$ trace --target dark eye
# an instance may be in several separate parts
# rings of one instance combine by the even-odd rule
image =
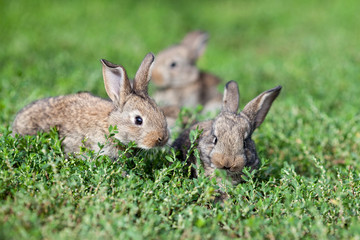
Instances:
[[[142,125],[143,121],[143,120],[140,116],[136,116],[135,119],[135,124],[138,125]]]
[[[177,63],[176,62],[172,62],[170,65],[171,68],[173,68],[177,66]]]
[[[213,138],[213,141],[212,141],[215,146],[217,143],[217,137],[215,135]]]

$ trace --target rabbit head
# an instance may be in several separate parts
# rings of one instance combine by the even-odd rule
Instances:
[[[224,92],[223,103],[220,114],[213,120],[211,130],[206,132],[199,140],[200,157],[205,167],[213,170],[218,169],[226,170],[227,174],[231,177],[234,184],[241,182],[242,171],[245,166],[253,168],[257,167],[259,163],[254,141],[251,138],[253,131],[262,124],[273,102],[280,93],[281,86],[279,86],[264,92],[248,103],[240,113],[238,113],[239,94],[237,82],[231,81],[226,84]]]
[[[134,140],[140,148],[148,149],[166,144],[169,137],[169,133],[165,116],[153,99],[148,96],[148,85],[151,75],[151,69],[154,59],[154,55],[150,53],[145,56],[135,76],[132,86],[131,85],[126,72],[123,67],[111,63],[105,60],[101,60],[103,67],[103,75],[106,91],[108,95],[114,104],[114,109],[109,116],[109,125],[118,126],[119,131],[115,134],[115,138],[126,144]]]
[[[208,34],[201,31],[194,31],[187,34],[184,38],[181,43],[170,47],[158,53],[153,69],[152,78],[155,85],[160,88],[177,87],[181,87],[185,86],[189,83],[195,82],[198,78],[200,73],[198,68],[195,66],[197,60],[204,52],[207,44]]]

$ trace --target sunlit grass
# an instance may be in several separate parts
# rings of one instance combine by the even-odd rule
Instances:
[[[359,198],[360,91],[359,4],[355,1],[220,1],[109,1],[7,1],[0,4],[0,239],[94,239],[107,238],[130,239],[230,239],[236,237],[248,239],[360,239]],[[89,91],[102,97],[106,96],[102,80],[100,59],[105,58],[126,68],[130,77],[134,76],[136,69],[147,52],[156,52],[178,41],[187,33],[195,28],[210,32],[210,41],[206,52],[198,64],[200,68],[214,73],[223,79],[219,92],[228,80],[234,80],[239,83],[241,107],[259,93],[278,85],[283,85],[283,90],[271,109],[266,120],[253,136],[263,165],[259,171],[249,176],[247,182],[234,187],[225,185],[230,198],[222,204],[214,202],[217,187],[214,181],[201,175],[199,179],[189,179],[183,163],[177,160],[169,148],[140,152],[132,157],[120,156],[118,161],[112,162],[106,157],[85,151],[82,157],[66,157],[61,150],[61,141],[54,132],[23,138],[10,136],[11,124],[17,111],[35,99],[83,91]]]

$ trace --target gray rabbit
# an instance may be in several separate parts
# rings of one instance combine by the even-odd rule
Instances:
[[[174,141],[173,146],[175,149],[180,150],[182,158],[184,159],[190,146],[189,134],[191,130],[198,128],[203,130],[198,140],[198,148],[200,155],[201,162],[204,168],[206,176],[213,176],[214,169],[223,169],[231,179],[233,184],[239,184],[242,180],[241,175],[244,167],[257,168],[259,164],[259,159],[256,150],[254,141],[251,138],[253,131],[261,125],[265,118],[273,102],[279,94],[282,87],[279,86],[262,93],[247,104],[242,111],[238,114],[239,93],[238,86],[235,81],[229,81],[225,87],[222,108],[218,116],[214,119],[198,123],[186,130]],[[196,158],[192,155],[188,162],[196,164]],[[196,178],[197,174],[192,168],[192,176]]]
[[[64,96],[52,97],[38,100],[28,105],[18,112],[12,126],[13,134],[26,135],[34,135],[39,131],[49,131],[54,125],[57,129],[61,138],[65,137],[62,143],[64,151],[67,153],[79,151],[79,147],[83,145],[98,152],[99,148],[98,143],[106,144],[102,153],[113,158],[117,158],[119,148],[111,142],[106,142],[105,135],[109,134],[108,130],[110,125],[117,126],[118,132],[114,137],[124,144],[134,141],[139,148],[148,149],[158,146],[163,146],[168,141],[169,133],[166,120],[164,115],[155,102],[148,95],[147,87],[151,76],[150,69],[154,60],[154,55],[150,53],[145,56],[137,72],[132,87],[126,72],[122,66],[116,65],[105,60],[101,60],[103,67],[103,76],[106,91],[111,100],[104,99],[97,97],[85,92]]]

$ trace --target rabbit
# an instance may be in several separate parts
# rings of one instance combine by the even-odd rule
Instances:
[[[39,131],[48,131],[54,126],[57,128],[60,138],[64,138],[62,144],[65,153],[75,153],[79,151],[79,147],[84,145],[89,148],[96,151],[100,150],[98,143],[105,144],[102,154],[107,155],[115,160],[118,156],[118,152],[121,147],[117,147],[114,143],[106,141],[105,135],[109,135],[109,125],[117,126],[118,132],[113,136],[123,144],[128,144],[131,140],[136,143],[138,148],[147,149],[167,144],[169,133],[165,116],[153,99],[148,96],[148,85],[151,75],[151,69],[154,59],[154,55],[150,53],[145,56],[135,76],[132,87],[125,70],[122,66],[116,65],[106,60],[102,59],[102,70],[105,88],[110,100],[94,96],[86,92],[63,96],[53,97],[38,100],[26,106],[18,112],[12,125],[13,135],[17,134],[22,135],[35,135]]]
[[[242,171],[245,166],[255,170],[259,165],[259,160],[254,142],[251,138],[253,131],[261,125],[265,118],[273,102],[279,94],[282,87],[278,86],[262,93],[247,104],[242,111],[238,114],[239,93],[238,86],[235,81],[229,81],[225,87],[221,111],[215,119],[197,123],[185,131],[176,139],[172,145],[175,149],[180,151],[182,159],[184,159],[191,144],[189,138],[190,131],[198,128],[203,130],[197,141],[197,148],[199,151],[201,162],[204,168],[205,176],[213,176],[215,169],[223,169],[231,179],[232,184],[236,185],[242,181]],[[197,164],[194,155],[191,155],[188,163]],[[191,173],[191,177],[197,177],[197,172],[192,168]]]
[[[158,53],[152,71],[152,81],[157,88],[153,98],[161,105],[166,105],[182,107],[184,106],[191,107],[195,107],[200,104],[204,106],[204,112],[220,109],[222,97],[221,93],[216,88],[220,84],[221,80],[217,77],[209,73],[199,70],[195,65],[198,58],[204,53],[207,43],[209,37],[207,33],[202,31],[194,31],[187,34],[181,42],[166,49]]]

